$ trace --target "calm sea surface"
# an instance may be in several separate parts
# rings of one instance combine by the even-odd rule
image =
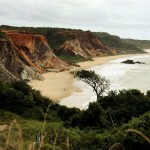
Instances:
[[[87,70],[92,70],[96,72],[98,74],[105,77],[105,78],[110,80],[111,83],[110,90],[132,89],[138,89],[145,93],[146,93],[147,90],[150,90],[150,53],[144,56],[138,56],[123,58],[114,60],[107,63],[107,64],[94,67],[93,67]],[[75,80],[74,82],[74,86],[77,87],[81,88],[83,90],[80,92],[75,92],[70,96],[64,99],[60,102],[60,104],[65,105],[69,107],[77,107],[82,109],[86,108],[89,102],[94,101],[96,100],[96,96],[91,87],[90,87],[86,84],[78,80]],[[146,63],[144,64],[124,64],[120,62],[124,61],[128,59],[131,59],[135,61],[138,61]]]

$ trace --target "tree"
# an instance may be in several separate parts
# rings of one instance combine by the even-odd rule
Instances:
[[[84,128],[88,127],[93,128],[91,127],[96,128],[101,128],[101,129],[106,127],[107,125],[106,115],[104,110],[101,108],[100,104],[96,102],[92,102],[91,104],[90,102],[88,109],[83,111],[81,115],[80,116],[80,127],[81,129]]]
[[[78,70],[80,71],[77,71],[74,73],[75,77],[79,78],[82,81],[86,83],[92,87],[96,94],[97,98],[97,101],[99,97],[109,89],[110,85],[110,81],[105,79],[106,78],[102,77],[94,72],[95,71],[82,70]]]

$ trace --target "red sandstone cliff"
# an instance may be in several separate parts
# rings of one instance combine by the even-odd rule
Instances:
[[[67,67],[68,65],[64,62],[57,58],[50,47],[49,46],[46,39],[43,35],[39,35],[27,33],[9,32],[8,31],[4,33],[6,33],[7,37],[11,39],[16,47],[18,48],[20,57],[22,57],[27,64],[32,66],[41,73],[43,73],[45,69],[50,68],[54,68],[63,69]]]
[[[49,46],[46,39],[43,35],[39,35],[27,33],[12,31],[3,31],[6,35],[6,39],[0,40],[0,66],[1,70],[5,70],[8,74],[8,72],[13,75],[11,76],[18,79],[27,79],[25,78],[34,79],[42,79],[41,75],[38,73],[44,73],[46,70],[51,68],[64,69],[68,67],[68,66],[69,65],[57,58]]]
[[[18,49],[15,46],[11,40],[1,39],[0,40],[0,78],[4,79],[8,81],[20,79],[38,79],[42,80],[43,78],[39,73],[39,72],[35,70],[30,66],[28,66],[20,59],[18,54],[17,53]]]
[[[54,54],[52,49],[49,46],[45,36],[37,34],[32,34],[28,32],[21,31],[21,32],[13,30],[5,30],[1,31],[4,32],[7,40],[0,42],[0,54],[1,52],[0,60],[0,64],[1,70],[5,70],[4,72],[12,73],[12,76],[23,79],[28,78],[33,79],[37,78],[41,78],[40,74],[45,72],[47,70],[56,68],[62,70],[67,68],[68,64],[61,60]],[[54,50],[57,55],[67,55],[68,57],[75,56],[81,56],[87,58],[97,56],[101,56],[116,53],[108,47],[101,43],[101,41],[94,35],[90,31],[74,30],[61,29],[56,31],[51,38],[47,38],[49,39],[49,44],[55,43],[55,48]]]
[[[96,56],[101,56],[115,53],[110,49],[110,48],[101,43],[101,41],[94,35],[89,31],[73,30],[63,30],[59,32],[58,31],[57,36],[64,38],[65,37],[69,37],[70,40],[65,41],[64,44],[61,45],[57,48],[55,50],[58,55],[61,54],[73,55],[77,55],[81,56],[85,58]]]

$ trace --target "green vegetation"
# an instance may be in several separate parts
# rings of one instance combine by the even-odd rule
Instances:
[[[78,109],[74,108],[68,109],[67,107],[63,106],[59,106],[59,105],[54,103],[49,99],[41,95],[39,91],[34,90],[24,81],[17,81],[10,83],[0,81],[0,108],[5,110],[10,111],[19,115],[25,118],[43,120],[44,116],[45,113],[48,105],[50,105],[50,112],[47,117],[48,120],[50,121],[54,121],[59,120],[57,121],[63,120],[66,118],[65,120],[68,121],[67,119],[69,119],[74,113],[78,113],[79,111]]]
[[[94,32],[93,34],[98,37],[99,40],[102,41],[103,44],[105,44],[111,48],[116,50],[122,54],[125,53],[142,53],[145,51],[142,51],[140,47],[137,47],[137,45],[133,43],[128,43],[123,40],[119,37],[118,36],[110,35],[109,33],[101,32]]]
[[[78,149],[89,150],[99,150],[97,149],[107,150],[113,145],[119,149],[119,147],[123,146],[125,150],[142,150],[148,150],[150,146],[148,142],[145,137],[150,138],[150,91],[148,91],[146,95],[135,89],[131,90],[123,90],[117,93],[116,91],[109,92],[107,96],[99,96],[98,101],[96,102],[90,103],[88,109],[82,111],[76,108],[69,108],[55,104],[49,99],[41,95],[39,91],[34,90],[24,81],[18,81],[9,83],[0,80],[0,125],[10,125],[11,129],[7,127],[5,130],[1,131],[0,138],[0,147],[5,148],[7,142],[7,148],[12,150],[23,145],[17,145],[19,143],[18,141],[22,140],[24,149],[27,150],[32,146],[35,141],[35,136],[40,132],[44,136],[42,144],[41,142],[42,149],[47,150],[55,149],[62,150],[69,149],[74,150]],[[141,134],[135,132],[135,129],[141,132]],[[146,136],[139,136],[144,135]]]
[[[150,41],[148,40],[142,40],[128,39],[123,39],[123,41],[129,44],[133,44],[140,48],[141,49],[150,49]]]
[[[0,28],[2,30],[17,30],[21,32],[31,33],[35,34],[39,34],[44,35],[47,39],[48,43],[51,47],[53,49],[57,48],[57,47],[65,42],[65,41],[71,39],[67,36],[64,36],[58,33],[61,33],[61,31],[70,30],[72,29],[57,28],[41,27],[18,27],[3,25],[1,25]]]
[[[35,136],[40,133],[42,134],[40,145],[42,150],[81,150],[106,150],[110,149],[139,150],[149,150],[150,146],[149,142],[150,134],[150,91],[145,95],[138,90],[134,89],[128,90],[122,90],[118,92],[114,91],[109,92],[107,96],[102,96],[101,93],[105,91],[105,89],[97,93],[97,101],[90,103],[88,108],[85,110],[80,110],[76,108],[68,108],[55,103],[50,99],[41,95],[39,91],[34,90],[28,85],[26,81],[16,81],[10,83],[0,80],[0,125],[8,125],[4,131],[0,131],[0,149],[13,150],[20,150],[22,149],[27,150],[35,144]],[[61,38],[57,33],[62,29],[52,28],[34,28],[1,26],[0,29],[14,30],[16,29],[22,31],[44,34],[47,38],[50,45],[54,48],[63,43],[68,37]],[[104,33],[94,33],[111,47],[118,50],[122,53],[122,50],[126,50],[126,53],[130,53],[131,49],[135,49],[136,51],[143,52],[133,45],[124,43],[119,37],[114,36]],[[77,74],[80,79],[89,79],[87,83],[92,80],[98,89],[102,85],[97,75],[93,72],[86,72],[84,71]],[[60,57],[70,63],[74,63],[80,61],[84,61],[83,57],[69,57],[62,55]],[[0,37],[5,36],[1,33]],[[56,39],[52,38],[55,34]]]
[[[92,87],[96,94],[97,98],[97,101],[101,95],[107,91],[105,90],[108,90],[110,86],[110,81],[105,79],[106,78],[102,77],[94,72],[95,71],[82,70],[78,70],[80,71],[76,71],[74,74],[74,76],[78,78],[82,81],[86,83],[90,86]]]
[[[50,150],[54,149],[55,139],[56,141],[55,149],[63,150],[67,149],[67,138],[69,138],[69,148],[73,150],[79,149],[90,150],[99,150],[97,149],[107,150],[113,145],[116,143],[121,143],[123,146],[125,150],[135,150],[133,149],[139,150],[143,149],[145,150],[149,150],[149,143],[142,137],[137,134],[129,132],[126,131],[129,129],[135,129],[143,133],[148,137],[149,137],[150,133],[150,112],[148,112],[138,118],[133,118],[128,124],[124,124],[124,125],[118,128],[111,129],[102,133],[98,131],[89,129],[87,130],[81,130],[77,128],[64,128],[63,124],[59,123],[49,122],[47,122],[44,128],[44,132],[46,133],[44,140],[45,138],[45,140],[42,146],[44,150]],[[29,145],[32,145],[35,141],[35,136],[42,130],[43,124],[42,122],[34,120],[28,120],[20,119],[19,122],[20,127],[22,131],[23,139],[23,145],[24,149],[29,149]],[[0,139],[0,145],[1,147],[5,147],[7,135],[8,135],[8,129],[1,131]],[[12,143],[12,138],[14,139],[17,132],[17,130],[15,126],[11,129],[10,143],[8,144],[14,146],[9,149],[14,149],[16,143]],[[8,118],[7,114],[4,118],[6,117]],[[15,119],[16,115],[14,115]]]
[[[58,54],[57,56],[61,59],[67,62],[68,64],[75,65],[75,63],[86,61],[89,61],[87,60],[92,61],[92,58],[85,58],[81,56],[77,55],[76,56],[74,55],[75,56],[71,55],[73,56],[67,55],[62,54],[60,55]]]
[[[0,32],[0,39],[4,39],[5,38],[5,34],[2,32]]]

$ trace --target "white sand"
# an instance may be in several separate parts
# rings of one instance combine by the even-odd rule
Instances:
[[[73,85],[74,78],[70,73],[70,71],[63,71],[65,72],[55,73],[51,72],[43,74],[43,75],[45,79],[44,81],[33,80],[28,84],[30,85],[35,89],[41,91],[42,95],[43,95],[50,98],[56,102],[57,102],[64,98],[69,96],[75,91],[80,91],[80,89],[75,88]],[[101,57],[93,58],[94,61],[89,61],[77,63],[82,67],[74,67],[70,70],[77,70],[82,68],[83,69],[89,68],[93,66],[101,65],[115,59],[122,58],[130,56],[143,55],[147,55],[145,54],[134,54],[130,55],[121,55],[113,56]]]
[[[33,80],[28,84],[30,85],[35,89],[40,91],[42,94],[43,95],[50,98],[55,101],[60,101],[61,99],[70,95],[72,91],[79,91],[75,88],[74,88],[72,84],[74,79],[72,75],[68,72],[70,71],[64,71],[66,72],[61,72],[57,73],[51,72],[43,74],[43,75],[45,79],[44,81],[34,80]]]

